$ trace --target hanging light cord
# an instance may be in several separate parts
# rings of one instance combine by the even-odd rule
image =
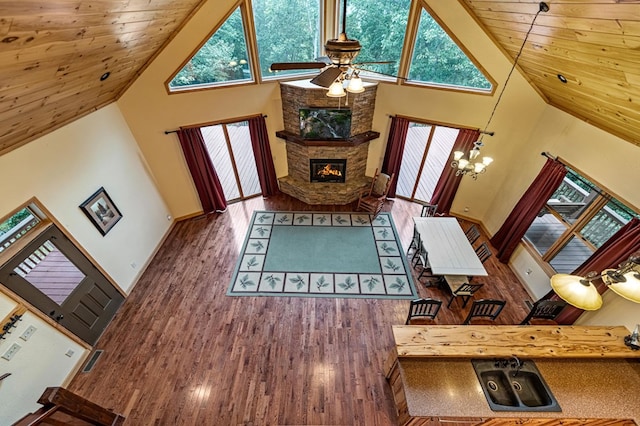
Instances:
[[[508,75],[502,88],[498,98],[485,127],[480,138],[480,143],[485,133],[487,135],[487,130],[498,106],[511,76],[518,62],[520,56],[525,46],[529,36],[534,26],[536,20],[538,16],[541,12],[546,12],[549,10],[549,6],[544,2],[539,2],[539,9],[535,15],[533,19],[529,29],[526,34],[523,42],[516,56],[512,67]]]

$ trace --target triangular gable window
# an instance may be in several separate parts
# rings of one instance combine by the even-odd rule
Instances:
[[[477,63],[469,54],[464,52],[453,39],[423,7],[421,14],[414,47],[408,78],[411,81],[444,86],[454,86],[485,91],[489,92],[492,88],[492,84],[476,65]]]
[[[170,90],[179,90],[185,88],[204,87],[223,83],[244,82],[253,81],[249,59],[241,7],[238,7],[199,49],[172,79],[169,84]]]

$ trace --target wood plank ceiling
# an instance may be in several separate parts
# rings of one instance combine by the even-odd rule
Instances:
[[[184,22],[205,0],[0,0],[0,154],[5,153],[118,99]],[[539,93],[551,104],[626,140],[640,146],[640,0],[549,0],[550,12],[540,14],[519,60],[518,65]],[[460,0],[508,55],[514,59],[538,8],[538,2],[526,0]],[[567,78],[567,84],[559,82],[558,73]],[[104,82],[99,78],[107,72],[111,74]]]
[[[549,12],[539,14],[518,62],[519,68],[548,103],[621,138],[640,146],[640,0],[548,0]],[[535,14],[539,9],[539,2],[527,0],[463,0],[470,11],[504,51],[513,59],[522,45]],[[566,79],[566,83],[560,82],[559,73]]]
[[[0,155],[7,152],[116,100],[186,19],[197,9],[203,0],[0,0]],[[101,76],[108,72],[110,77],[101,82]]]

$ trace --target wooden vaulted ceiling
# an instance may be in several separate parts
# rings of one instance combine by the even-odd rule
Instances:
[[[205,0],[0,0],[0,154],[7,152],[118,99],[145,67]],[[632,143],[640,145],[640,0],[550,0],[548,12],[539,15],[518,61],[518,66],[541,96],[549,103]],[[526,0],[460,0],[508,56],[515,59],[540,3]],[[111,74],[104,82],[99,78],[107,72]],[[566,84],[559,80],[558,73],[566,77]]]
[[[0,154],[7,152],[116,100],[186,19],[196,10],[203,0],[0,0]],[[110,77],[101,82],[101,76],[108,72]]]
[[[640,0],[551,0],[546,2],[550,10],[538,15],[517,64],[534,87],[548,103],[640,147]],[[484,29],[513,60],[516,56],[539,8],[539,1],[523,0],[462,0]],[[566,79],[566,83],[561,82],[559,74]]]

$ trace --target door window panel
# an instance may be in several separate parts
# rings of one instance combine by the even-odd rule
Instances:
[[[436,185],[445,167],[448,167],[451,151],[460,129],[412,122],[409,127],[407,134],[401,167],[399,173],[396,195],[409,199],[429,202],[432,197]]]
[[[30,254],[28,254],[20,264],[14,268],[14,272],[22,277],[52,300],[58,305],[62,305],[68,297],[86,277],[53,243],[51,240],[47,240]]]
[[[232,201],[244,199],[260,194],[261,190],[258,178],[255,160],[252,148],[248,121],[202,127],[201,130],[207,150],[222,186],[226,201]]]

